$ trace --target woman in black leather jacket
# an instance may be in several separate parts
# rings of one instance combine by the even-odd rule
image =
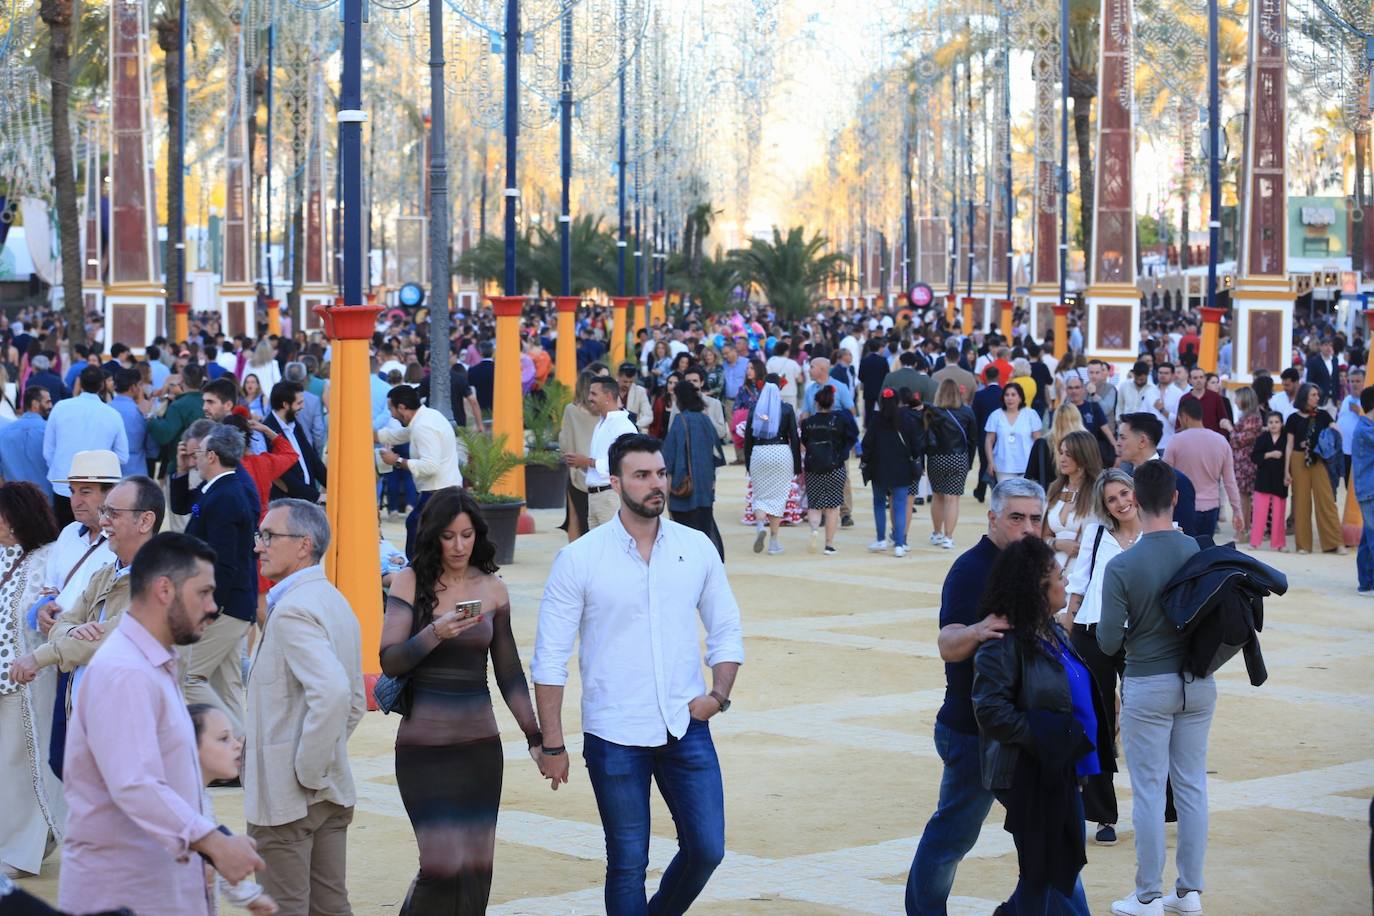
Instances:
[[[1008,811],[1004,828],[1013,835],[1018,854],[1019,880],[1006,912],[1045,914],[1053,901],[1057,910],[1090,916],[1079,875],[1086,861],[1083,812],[1079,781],[1112,765],[1112,736],[1105,731],[1106,718],[1089,670],[1072,647],[1068,636],[1053,618],[1053,610],[1065,605],[1066,582],[1051,548],[1037,538],[1025,538],[1006,547],[994,563],[982,601],[982,615],[1003,615],[1011,627],[1003,638],[983,643],[974,657],[973,704],[982,739],[982,780]]]

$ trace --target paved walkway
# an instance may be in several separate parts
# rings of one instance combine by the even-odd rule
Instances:
[[[903,560],[864,552],[873,537],[870,496],[858,492],[857,527],[840,533],[837,558],[808,555],[805,530],[783,529],[783,556],[751,554],[752,531],[739,524],[744,478],[737,467],[723,471],[717,517],[726,539],[729,576],[743,611],[747,655],[730,712],[712,723],[725,771],[728,853],[694,913],[900,913],[909,860],[936,799],[940,768],[930,736],[943,691],[943,670],[935,649],[939,589],[947,567],[985,528],[984,508],[966,497],[955,552],[928,547],[929,514],[922,509],[912,529],[913,553]],[[1211,830],[1206,900],[1207,914],[1368,913],[1369,806],[1374,789],[1374,685],[1369,675],[1374,647],[1374,601],[1355,594],[1353,557],[1263,555],[1290,575],[1290,596],[1269,603],[1263,642],[1271,679],[1264,688],[1250,688],[1239,660],[1224,669],[1210,755]],[[505,914],[581,914],[601,912],[602,837],[576,734],[578,688],[573,682],[565,715],[574,762],[570,784],[552,794],[539,778],[508,712],[498,705],[507,760],[491,912]],[[415,845],[394,785],[391,746],[397,719],[370,713],[350,744],[361,796],[350,840],[349,888],[358,914],[396,913],[416,865]],[[987,915],[1015,884],[1015,854],[996,807],[974,852],[960,869],[950,913]],[[502,571],[511,591],[515,633],[528,665],[541,589],[553,554],[562,543],[561,512],[535,512],[540,533],[520,538],[516,563]],[[1084,881],[1094,914],[1130,889],[1134,870],[1128,777],[1118,777],[1122,841],[1112,849],[1089,845]],[[671,819],[655,794],[651,884],[670,859],[675,845]],[[216,809],[230,826],[242,827],[240,792],[216,790]],[[55,867],[27,885],[55,897]]]

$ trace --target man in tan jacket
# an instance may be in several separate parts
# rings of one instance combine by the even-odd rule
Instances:
[[[282,916],[338,916],[351,913],[345,882],[346,834],[357,799],[347,753],[347,741],[366,709],[361,662],[360,626],[344,596],[327,580],[320,562],[331,536],[325,513],[318,505],[295,499],[276,500],[260,524],[256,548],[262,575],[278,583],[267,593],[267,618],[248,678],[244,782],[247,829],[267,867],[260,881],[279,906]]]
[[[134,556],[160,529],[165,513],[165,501],[159,485],[148,477],[139,475],[126,478],[103,496],[99,517],[108,544],[117,560],[97,569],[71,608],[62,610],[48,633],[48,641],[17,661],[11,669],[14,679],[22,684],[32,679],[43,666],[56,665],[66,674],[88,664],[108,634],[114,630],[131,601],[127,574]],[[79,677],[68,681],[66,704],[69,715]]]

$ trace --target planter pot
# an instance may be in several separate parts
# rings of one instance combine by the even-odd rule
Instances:
[[[481,512],[488,526],[488,536],[496,550],[495,562],[502,566],[511,564],[514,560],[518,521],[525,504],[522,500],[513,502],[481,503]]]
[[[561,508],[565,506],[568,477],[568,467],[561,463],[551,467],[537,464],[525,465],[526,505],[532,509],[550,509]]]

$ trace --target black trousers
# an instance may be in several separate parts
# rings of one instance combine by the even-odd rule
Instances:
[[[1108,723],[1108,733],[1114,735],[1116,730],[1116,695],[1118,680],[1124,670],[1124,658],[1114,658],[1103,653],[1097,642],[1094,624],[1085,625],[1075,623],[1072,628],[1071,643],[1092,673]],[[1114,774],[1109,771],[1087,777],[1082,789],[1084,814],[1086,821],[1114,825],[1118,822],[1118,807],[1114,789]]]
[[[673,521],[698,530],[707,535],[715,546],[723,563],[725,559],[723,547],[723,541],[713,516],[713,506],[707,506],[687,511],[670,511],[670,515]]]

